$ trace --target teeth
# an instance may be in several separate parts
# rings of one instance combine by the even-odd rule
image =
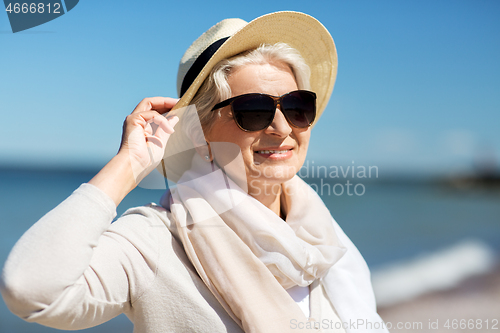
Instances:
[[[262,151],[257,151],[257,153],[262,154],[283,154],[289,151],[290,150],[260,150]]]

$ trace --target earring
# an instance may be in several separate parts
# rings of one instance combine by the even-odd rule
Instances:
[[[205,158],[208,162],[210,159],[209,155],[205,155]]]

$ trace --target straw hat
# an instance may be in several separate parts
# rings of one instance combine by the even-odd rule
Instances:
[[[168,140],[163,161],[157,169],[175,183],[185,170],[189,169],[194,149],[205,144],[204,140],[195,139],[183,123],[184,116],[182,111],[190,110],[189,106],[196,93],[215,65],[222,60],[226,59],[248,50],[254,49],[263,44],[285,43],[299,51],[311,70],[310,82],[312,91],[317,94],[317,114],[315,122],[319,119],[327,104],[333,89],[337,72],[337,54],[333,40],[327,29],[316,19],[306,14],[297,12],[285,11],[272,13],[259,17],[248,23],[240,19],[226,19],[216,24],[200,36],[188,49],[180,61],[177,80],[177,89],[180,100],[169,114],[176,114],[181,118],[175,128],[175,132]],[[171,112],[177,109],[182,112]]]

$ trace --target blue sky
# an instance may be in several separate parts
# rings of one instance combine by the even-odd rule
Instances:
[[[378,166],[381,176],[397,172],[424,174],[446,174],[471,171],[476,160],[500,160],[500,2],[496,1],[306,1],[185,2],[177,1],[126,1],[112,2],[82,0],[72,11],[50,22],[23,32],[12,34],[6,12],[0,14],[0,164],[35,166],[63,166],[100,167],[115,154],[119,146],[122,122],[142,98],[153,96],[174,96],[178,62],[186,49],[202,33],[223,18],[239,17],[248,21],[267,13],[280,10],[302,11],[319,19],[331,33],[335,41],[339,57],[339,72],[332,98],[318,125],[314,129],[308,158],[317,164]]]

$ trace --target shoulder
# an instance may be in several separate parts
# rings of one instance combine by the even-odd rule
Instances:
[[[169,238],[172,237],[171,233],[169,229],[170,225],[170,213],[162,207],[155,204],[149,204],[144,206],[136,207],[128,209],[125,213],[112,223],[105,234],[109,237],[121,238],[129,242],[139,249],[149,248],[151,250],[156,249],[161,239],[164,243],[165,237]]]
[[[119,228],[139,228],[159,226],[167,227],[170,223],[170,214],[167,210],[160,206],[153,203],[148,204],[148,205],[130,208],[123,213],[115,222],[113,222],[112,226],[116,226]]]

